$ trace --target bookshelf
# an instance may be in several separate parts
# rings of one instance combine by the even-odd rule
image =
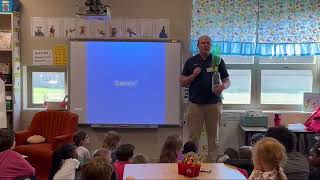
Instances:
[[[21,108],[21,70],[20,66],[21,62],[20,57],[20,30],[21,32],[20,24],[20,13],[16,12],[8,12],[4,13],[0,13],[0,72],[2,73],[5,80],[5,88],[6,110],[7,122],[8,128],[13,129],[19,129],[20,116]]]

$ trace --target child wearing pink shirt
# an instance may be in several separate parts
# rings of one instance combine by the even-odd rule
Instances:
[[[11,180],[19,178],[30,177],[35,176],[35,169],[18,153],[12,150],[15,146],[14,132],[12,130],[4,129],[0,129],[0,179],[3,180]]]

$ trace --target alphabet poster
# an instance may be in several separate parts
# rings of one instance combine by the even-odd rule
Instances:
[[[67,38],[76,38],[76,33],[77,35],[76,30],[77,27],[76,23],[76,19],[74,18],[64,18],[63,25],[63,32],[64,36],[62,37]]]
[[[90,38],[91,36],[91,24],[89,20],[87,19],[79,19],[77,27],[77,37],[80,38]]]
[[[140,37],[139,26],[139,20],[135,19],[126,19],[125,24],[125,31],[124,29],[125,37],[128,38],[138,38]]]
[[[76,18],[66,18],[44,17],[32,17],[31,26],[31,37],[52,39],[61,38],[68,39],[72,38],[73,39],[77,38],[82,39],[90,39],[94,38],[101,39],[113,38],[136,39],[166,39],[170,38],[170,24],[168,19],[109,19],[104,17],[100,17],[88,18],[84,18],[80,17]]]
[[[43,18],[34,17],[32,18],[31,35],[33,37],[38,37],[42,38],[43,37],[47,37],[47,20]]]
[[[150,19],[142,19],[140,22],[141,34],[141,38],[153,38],[153,23],[154,21]]]
[[[110,37],[112,38],[116,38],[123,37],[124,32],[123,31],[123,19],[112,19],[110,23]]]
[[[94,24],[94,37],[97,38],[107,38],[108,33],[107,32],[107,24],[105,19],[95,19],[93,20]]]

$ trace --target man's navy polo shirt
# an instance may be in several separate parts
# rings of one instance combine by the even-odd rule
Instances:
[[[213,72],[207,72],[207,68],[208,68],[212,67],[211,62],[212,64],[212,57],[211,53],[206,59],[207,60],[203,60],[199,54],[188,59],[185,64],[182,73],[182,75],[187,76],[191,75],[196,67],[200,67],[201,68],[201,72],[191,83],[189,89],[189,99],[192,103],[201,104],[215,104],[219,102],[222,102],[221,97],[220,97],[216,95],[212,92],[212,83],[211,85],[212,77]],[[229,75],[226,68],[225,62],[221,59],[221,61],[219,65],[218,70],[222,79],[229,77]]]

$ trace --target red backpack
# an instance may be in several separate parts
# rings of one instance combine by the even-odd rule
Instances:
[[[305,125],[307,130],[315,132],[320,133],[320,107],[318,107],[311,115],[307,120],[304,125]]]

